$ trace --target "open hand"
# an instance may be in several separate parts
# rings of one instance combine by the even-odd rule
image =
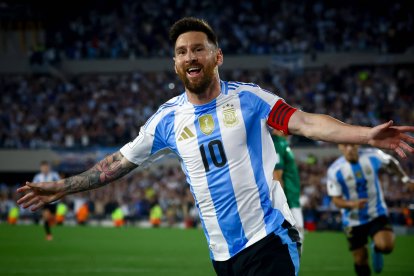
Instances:
[[[35,211],[42,207],[46,204],[57,200],[63,197],[64,193],[60,190],[61,183],[57,182],[44,182],[36,183],[26,182],[25,186],[18,188],[17,191],[19,193],[25,193],[21,198],[17,200],[17,203],[25,209],[31,207],[30,210]]]
[[[389,121],[389,122],[379,125],[371,129],[370,138],[369,136],[368,144],[375,147],[385,149],[393,150],[402,158],[407,158],[406,152],[414,153],[414,148],[408,144],[414,144],[414,137],[409,136],[406,132],[414,132],[414,126],[393,126],[393,121]]]

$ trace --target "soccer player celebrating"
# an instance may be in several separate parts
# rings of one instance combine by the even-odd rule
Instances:
[[[53,238],[51,231],[51,226],[53,223],[57,205],[55,201],[44,205],[42,212],[42,218],[46,235],[46,240],[51,241]],[[50,169],[50,165],[48,161],[42,161],[40,164],[40,172],[35,175],[33,179],[33,183],[50,182],[61,180],[58,174]]]
[[[285,132],[336,143],[352,143],[365,144],[394,150],[402,156],[414,150],[408,143],[414,142],[405,132],[414,131],[414,127],[394,127],[390,122],[371,128],[348,125],[324,115],[311,114],[297,110],[286,103],[280,97],[262,89],[255,84],[220,80],[218,68],[223,62],[223,55],[214,32],[205,21],[195,18],[183,18],[175,23],[169,31],[174,48],[174,68],[185,87],[185,91],[162,105],[141,129],[137,138],[83,173],[56,182],[28,183],[16,191],[26,194],[17,201],[25,208],[38,209],[46,203],[56,200],[68,194],[84,191],[100,187],[125,175],[135,168],[169,152],[173,152],[179,156],[197,206],[208,244],[215,271],[219,275],[297,275],[299,270],[298,233],[285,219],[281,211],[272,207],[271,195],[275,188],[272,178],[276,155],[272,142],[269,127]]]
[[[341,209],[342,213],[342,221],[349,244],[349,248],[352,252],[354,259],[354,266],[357,275],[370,275],[370,268],[368,262],[368,255],[367,244],[369,235],[372,239],[371,246],[371,252],[373,264],[373,268],[376,273],[382,272],[383,266],[383,260],[382,253],[387,254],[392,252],[394,245],[394,235],[387,214],[387,207],[383,196],[383,192],[379,180],[378,172],[382,168],[386,169],[390,172],[399,176],[402,182],[407,184],[414,183],[403,170],[397,160],[393,157],[377,149],[359,149],[359,145],[341,144],[339,148],[343,155],[339,158],[329,167],[328,172],[327,190],[335,205]]]

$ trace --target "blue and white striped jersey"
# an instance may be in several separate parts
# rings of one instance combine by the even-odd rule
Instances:
[[[32,182],[36,183],[43,182],[47,182],[56,181],[60,180],[60,179],[59,175],[56,172],[52,171],[51,171],[47,174],[41,173],[41,172],[36,174],[34,177]]]
[[[271,109],[284,101],[279,97],[262,89],[255,84],[221,81],[221,94],[211,102],[203,105],[194,105],[188,102],[185,93],[172,99],[160,107],[141,129],[138,137],[121,148],[121,153],[130,161],[138,165],[149,162],[168,152],[173,152],[179,156],[198,209],[204,232],[208,242],[212,259],[219,261],[227,260],[245,248],[253,244],[273,232],[277,234],[282,231],[281,224],[285,220],[280,210],[272,207],[272,193],[277,189],[272,181],[273,167],[277,159],[267,123],[270,111],[275,121],[281,122],[287,113],[278,116]],[[282,104],[285,111],[287,105]]]
[[[343,156],[339,158],[330,166],[328,170],[327,191],[330,196],[338,196],[342,195],[346,200],[354,200],[367,198],[368,202],[364,209],[341,209],[342,215],[342,222],[344,227],[352,227],[365,224],[381,215],[387,215],[387,207],[383,195],[378,176],[378,172],[381,167],[390,164],[391,156],[377,149],[359,149],[359,159],[357,163],[349,163]]]

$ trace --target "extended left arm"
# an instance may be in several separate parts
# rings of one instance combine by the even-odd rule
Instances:
[[[414,153],[414,148],[407,143],[414,143],[414,138],[405,133],[408,132],[414,132],[414,126],[394,126],[392,121],[382,124],[372,128],[352,125],[344,123],[328,115],[308,113],[298,110],[290,117],[288,128],[290,133],[307,137],[314,140],[318,140],[335,143],[354,144],[367,144],[379,148],[393,150],[402,158],[406,158],[405,150],[410,153]]]
[[[411,185],[414,184],[414,180],[410,178],[407,174],[403,169],[398,161],[394,157],[390,156],[390,161],[387,166],[386,169],[388,169],[390,172],[395,174],[399,176],[401,181],[405,184]]]

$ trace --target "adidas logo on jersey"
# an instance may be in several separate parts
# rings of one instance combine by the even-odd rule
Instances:
[[[195,137],[195,136],[188,127],[185,127],[181,133],[179,138],[178,141],[182,141],[187,139]]]

